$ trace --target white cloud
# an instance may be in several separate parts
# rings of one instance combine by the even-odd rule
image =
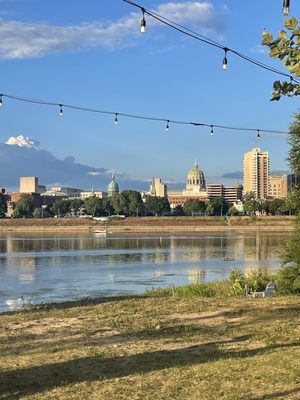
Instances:
[[[101,22],[83,23],[79,25],[62,26],[58,26],[41,23],[28,23],[0,19],[0,57],[3,59],[11,59],[39,57],[50,54],[69,51],[76,51],[101,47],[113,50],[122,47],[132,46],[140,36],[139,29],[141,14],[137,12],[132,12],[127,16],[122,18],[114,22]],[[180,24],[192,25],[199,33],[214,33],[220,35],[224,32],[223,11],[217,12],[211,2],[205,1],[189,1],[187,2],[171,2],[160,4],[156,11],[160,14]],[[149,16],[147,18],[147,26],[151,29],[159,24]]]
[[[14,137],[10,137],[5,143],[5,144],[28,148],[33,148],[37,149],[39,145],[39,142],[30,137],[24,136],[25,135],[21,135]]]

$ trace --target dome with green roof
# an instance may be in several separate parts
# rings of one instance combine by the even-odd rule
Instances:
[[[111,196],[117,193],[119,193],[119,188],[118,184],[115,180],[115,176],[113,174],[112,179],[108,186],[108,196]]]
[[[187,176],[187,181],[186,190],[197,190],[195,191],[205,190],[206,186],[205,178],[203,172],[199,167],[197,163],[195,163],[193,167],[189,172]]]

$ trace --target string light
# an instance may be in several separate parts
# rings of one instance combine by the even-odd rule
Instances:
[[[3,104],[3,94],[0,94],[0,108]]]
[[[240,127],[199,122],[195,121],[175,120],[168,118],[153,117],[142,115],[132,114],[120,112],[110,111],[93,108],[83,107],[85,106],[67,104],[52,102],[45,100],[41,100],[25,97],[17,96],[5,93],[2,93],[2,97],[7,98],[18,101],[47,106],[58,107],[60,108],[60,115],[62,116],[65,108],[81,111],[106,115],[120,116],[133,119],[161,122],[167,122],[167,126],[170,126],[170,124],[186,125],[198,127],[211,127],[211,134],[215,133],[214,132],[214,128],[239,131],[257,132],[259,130],[256,128]],[[284,134],[286,135],[290,133],[284,131],[280,131],[268,129],[259,129],[260,132],[269,133],[280,134]]]
[[[142,10],[142,16],[141,25],[140,29],[141,33],[145,33],[146,29],[145,11],[142,7],[141,12]]]
[[[118,113],[115,113],[115,117],[114,124],[117,125],[118,125]]]
[[[214,127],[215,126],[211,125],[211,129],[210,134],[212,137],[214,134]]]
[[[250,63],[256,66],[274,73],[286,77],[292,77],[287,73],[283,72],[277,69],[262,62],[252,58],[232,48],[227,47],[211,39],[192,30],[169,19],[134,2],[130,0],[122,0],[122,1],[140,9],[143,13],[143,15],[146,14],[165,25],[183,34],[201,42],[209,45],[223,50],[227,52],[230,52]],[[283,4],[287,3],[289,7],[289,0],[285,0]],[[294,79],[294,82],[300,84],[300,81]]]
[[[258,130],[257,128],[257,140],[259,141],[261,137],[260,132],[259,128]]]
[[[222,66],[223,70],[227,70],[228,65],[227,54],[228,49],[226,47],[224,50],[225,53],[223,61],[223,65]]]
[[[167,131],[169,131],[169,125],[170,121],[168,120],[167,119],[166,130]]]
[[[62,104],[59,104],[60,110],[59,112],[60,116],[63,116],[63,108]]]
[[[265,27],[262,32],[262,35],[265,36],[266,36],[268,32],[267,31]]]
[[[289,13],[290,4],[290,0],[284,0],[283,3],[283,15],[287,16]]]

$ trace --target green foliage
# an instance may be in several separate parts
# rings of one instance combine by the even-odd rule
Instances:
[[[255,193],[251,192],[249,192],[245,194],[244,199],[244,210],[246,214],[253,216],[256,212],[257,211],[261,211],[262,208],[260,203],[257,199]]]
[[[29,194],[22,194],[20,198],[16,203],[16,206],[13,213],[13,217],[15,218],[32,217],[34,209],[34,197]]]
[[[111,206],[116,214],[133,215],[137,216],[143,213],[144,209],[144,204],[142,200],[141,195],[139,192],[131,190],[125,190],[120,193],[116,194],[109,198],[109,202]]]
[[[161,288],[148,290],[145,293],[146,296],[157,297],[183,297],[187,298],[192,297],[197,297],[220,298],[229,296],[229,286],[230,286],[228,282],[206,282],[208,283],[203,283],[187,285],[183,286],[175,287],[173,285],[168,288],[162,289]]]
[[[229,207],[229,203],[222,197],[217,197],[213,199],[211,203],[214,211],[213,215],[226,215],[228,211]]]
[[[191,214],[193,217],[195,213],[205,212],[206,206],[205,202],[197,200],[198,199],[190,199],[186,200],[183,206],[184,213]]]
[[[205,214],[208,216],[214,215],[214,208],[211,202],[208,202],[205,210]]]
[[[247,284],[248,292],[264,291],[268,283],[275,280],[275,276],[271,274],[265,269],[251,270],[245,275],[237,268],[233,268],[230,272],[229,278],[229,282],[231,283],[230,293],[234,296],[245,295],[245,287]]]
[[[294,122],[290,125],[289,130],[289,137],[288,141],[290,145],[291,146],[289,151],[288,158],[289,165],[291,169],[296,175],[300,175],[300,115],[299,113],[294,115]]]
[[[170,211],[170,205],[168,199],[161,197],[152,196],[148,196],[147,195],[145,204],[146,208],[148,211],[153,213],[157,216]]]
[[[231,206],[228,210],[228,215],[233,216],[234,216],[238,215],[238,211],[235,206]]]
[[[70,200],[70,209],[74,211],[74,212],[78,212],[80,209],[84,204],[84,200],[77,198],[75,199]]]
[[[173,215],[176,216],[181,216],[185,215],[183,207],[181,205],[177,205],[174,209],[173,211]]]
[[[33,217],[36,218],[41,218],[42,216],[42,212],[40,208],[35,208],[33,212]]]
[[[98,197],[94,196],[90,196],[84,200],[84,204],[86,212],[90,215],[97,216],[107,215],[107,214],[104,207],[103,200]]]
[[[57,199],[50,208],[51,212],[55,215],[59,217],[61,216],[65,216],[70,210],[70,202],[71,201],[67,200]]]
[[[6,213],[7,209],[7,201],[5,196],[1,193],[0,194],[0,216],[2,216]]]
[[[285,26],[288,31],[291,31],[287,33],[284,29],[280,31],[277,38],[274,39],[272,35],[265,32],[262,40],[262,44],[268,46],[270,50],[269,53],[270,57],[280,59],[291,75],[298,77],[300,76],[300,34],[299,21],[294,17],[293,17],[284,21]],[[281,96],[298,96],[300,93],[300,85],[296,83],[284,81],[275,81],[273,85],[273,95],[271,100],[280,100]]]

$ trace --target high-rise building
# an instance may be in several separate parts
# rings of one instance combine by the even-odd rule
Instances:
[[[160,197],[167,197],[167,186],[164,184],[162,182],[160,178],[153,178],[152,182],[150,186],[150,195]]]
[[[244,164],[243,168],[244,186],[244,193],[252,192],[255,193],[258,199],[264,199],[268,197],[269,191],[269,157],[268,152],[261,152],[260,148],[253,148],[252,150],[244,154]]]
[[[20,193],[42,193],[46,191],[46,187],[42,185],[39,185],[38,181],[38,177],[31,176],[23,177],[24,176],[20,177]]]

